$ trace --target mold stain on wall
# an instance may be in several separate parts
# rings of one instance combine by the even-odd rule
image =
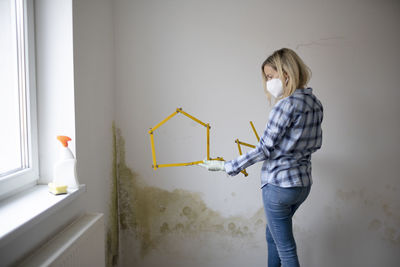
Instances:
[[[338,198],[348,203],[350,201],[357,201],[362,204],[371,208],[375,206],[382,215],[380,218],[374,218],[368,222],[368,230],[370,231],[377,232],[381,234],[381,238],[386,241],[395,246],[400,246],[400,213],[399,209],[394,207],[397,203],[394,204],[389,202],[382,197],[376,198],[366,195],[363,189],[358,190],[353,190],[346,192],[342,190],[338,190],[337,193]],[[386,185],[385,190],[396,192],[398,187]]]
[[[106,239],[106,266],[118,266],[119,246],[119,229],[118,216],[119,212],[118,205],[118,199],[117,176],[117,161],[116,154],[117,156],[116,145],[117,140],[116,137],[115,124],[113,121],[112,126],[112,156],[113,154],[112,161],[111,190],[110,194],[109,211],[109,215],[107,228]]]
[[[252,239],[257,232],[264,232],[265,226],[265,216],[262,207],[250,218],[239,216],[224,217],[216,211],[206,206],[199,193],[178,189],[170,191],[148,185],[130,168],[125,164],[125,142],[120,129],[115,127],[113,122],[113,167],[112,178],[113,182],[110,205],[110,216],[107,239],[108,249],[108,266],[115,265],[119,260],[118,251],[133,250],[122,246],[131,246],[135,243],[139,244],[137,254],[142,259],[152,251],[170,245],[169,239],[174,239],[178,238],[196,240],[204,234],[211,234],[215,238],[227,238],[235,240],[235,242],[247,242]],[[128,238],[134,238],[124,245],[122,241]],[[122,248],[117,248],[120,243]]]

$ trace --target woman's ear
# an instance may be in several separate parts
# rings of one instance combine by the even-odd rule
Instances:
[[[285,80],[288,79],[288,74],[284,71],[283,73]]]
[[[288,83],[289,77],[285,71],[283,74],[284,76],[286,86]]]

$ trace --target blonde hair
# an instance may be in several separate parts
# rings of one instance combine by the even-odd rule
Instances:
[[[277,101],[288,96],[292,95],[297,88],[305,88],[311,78],[312,73],[311,70],[296,53],[292,50],[288,48],[283,48],[273,52],[263,63],[261,67],[262,72],[263,86],[269,102],[271,105],[271,95],[268,91],[266,85],[267,79],[265,75],[264,70],[265,65],[272,67],[278,74],[282,82],[284,91],[282,96],[280,98],[276,99]],[[288,76],[288,81],[286,85],[284,74]]]

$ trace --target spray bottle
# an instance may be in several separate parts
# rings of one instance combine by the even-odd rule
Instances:
[[[61,143],[62,145],[60,149],[60,160],[54,165],[53,178],[53,182],[51,186],[57,190],[54,191],[64,191],[61,189],[65,187],[66,192],[66,187],[71,188],[69,189],[74,189],[78,188],[79,184],[76,171],[76,160],[72,152],[68,147],[68,141],[72,140],[67,136],[57,136],[57,138]]]

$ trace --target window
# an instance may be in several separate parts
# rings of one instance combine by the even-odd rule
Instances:
[[[3,198],[23,188],[36,184],[38,175],[36,100],[34,50],[33,0],[0,0],[0,30],[1,34],[0,49],[0,143],[0,198]]]

